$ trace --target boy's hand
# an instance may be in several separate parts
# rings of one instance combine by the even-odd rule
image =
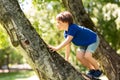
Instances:
[[[50,45],[48,45],[48,46],[51,52],[52,51],[53,52],[58,50],[58,48]]]

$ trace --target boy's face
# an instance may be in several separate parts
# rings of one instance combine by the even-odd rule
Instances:
[[[68,28],[68,23],[66,22],[62,22],[61,20],[57,20],[56,19],[57,23],[56,25],[59,30],[66,30],[67,26]]]

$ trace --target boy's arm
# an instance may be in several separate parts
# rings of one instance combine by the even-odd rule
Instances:
[[[66,39],[59,45],[57,47],[51,46],[49,46],[50,50],[53,51],[53,52],[58,50],[62,48],[68,44],[70,43],[73,38],[73,36],[68,35]]]
[[[73,36],[68,35],[66,39],[58,46],[57,45],[57,50],[61,49],[62,48],[68,44],[70,43],[73,38]]]
[[[66,45],[65,56],[65,60],[68,61],[69,61],[70,51],[71,43],[70,43]]]

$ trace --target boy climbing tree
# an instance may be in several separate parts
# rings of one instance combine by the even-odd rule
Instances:
[[[57,26],[58,29],[60,30],[64,30],[64,35],[65,39],[61,44],[56,47],[49,45],[50,50],[55,51],[57,51],[64,47],[66,47],[65,55],[65,59],[68,61],[69,61],[69,57],[70,51],[71,42],[75,44],[77,47],[78,45],[78,49],[76,53],[76,57],[78,60],[79,61],[86,67],[90,70],[89,71],[87,74],[88,76],[93,77],[97,77],[101,76],[102,72],[99,67],[98,63],[95,59],[95,58],[92,57],[92,55],[95,51],[97,48],[99,44],[99,38],[97,34],[91,30],[87,28],[83,27],[85,26],[80,26],[76,24],[73,23],[73,21],[72,14],[70,12],[66,11],[64,12],[62,12],[56,16]]]

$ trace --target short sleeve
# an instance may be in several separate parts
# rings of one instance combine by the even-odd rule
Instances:
[[[77,31],[77,28],[74,26],[70,26],[68,30],[68,35],[70,35],[74,37]]]
[[[67,38],[67,31],[64,31],[64,38]]]

